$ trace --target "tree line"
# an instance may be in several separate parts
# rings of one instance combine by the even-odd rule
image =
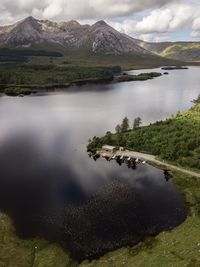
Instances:
[[[130,126],[129,119],[126,117],[123,119],[121,124],[117,124],[115,128],[116,133],[123,133],[128,131],[129,130],[133,129],[134,130],[138,128],[139,128],[142,123],[142,119],[140,117],[136,117],[133,122],[132,127],[132,128]]]

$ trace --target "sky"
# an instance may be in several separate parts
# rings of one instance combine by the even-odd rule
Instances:
[[[200,41],[200,0],[0,0],[0,25],[11,24],[28,16],[32,16],[38,19],[47,19],[55,21],[61,21],[76,20],[83,24],[92,24],[99,20],[104,20],[109,24],[121,32],[128,34],[136,38],[142,39],[146,41],[152,41],[156,42],[165,41],[186,41],[190,40],[195,41]]]

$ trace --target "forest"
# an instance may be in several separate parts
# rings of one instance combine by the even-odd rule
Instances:
[[[195,105],[187,111],[183,112],[178,112],[176,115],[169,118],[164,121],[159,121],[153,124],[146,126],[137,125],[134,129],[130,129],[129,122],[127,118],[124,119],[121,125],[116,125],[116,133],[107,132],[105,136],[101,138],[95,136],[88,145],[88,151],[95,151],[99,148],[101,148],[103,144],[107,144],[117,146],[121,146],[131,150],[157,155],[161,159],[173,162],[181,166],[187,167],[200,170],[200,96],[198,99],[194,101]]]
[[[15,64],[11,64],[0,64],[0,91],[7,93],[7,91],[9,95],[20,95],[22,89],[29,89],[29,91],[39,89],[55,88],[60,87],[58,88],[68,87],[69,85],[78,84],[80,85],[86,83],[107,82],[112,81],[116,72],[120,72],[121,68],[117,66],[109,67],[83,67],[72,65],[63,66],[55,65],[41,65]]]

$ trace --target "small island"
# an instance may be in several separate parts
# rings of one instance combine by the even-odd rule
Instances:
[[[179,66],[169,66],[167,67],[163,67],[162,70],[187,70],[188,68],[189,67]]]
[[[162,74],[157,72],[152,72],[148,73],[143,73],[136,75],[132,75],[125,73],[122,75],[118,77],[117,77],[116,81],[119,82],[137,81],[144,81],[158,77],[162,76]]]

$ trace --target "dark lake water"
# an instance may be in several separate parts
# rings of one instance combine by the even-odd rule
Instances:
[[[121,246],[134,244],[148,236],[155,235],[161,231],[171,229],[185,220],[187,213],[184,201],[184,197],[174,186],[172,180],[165,179],[164,172],[148,165],[139,164],[134,168],[129,168],[125,163],[120,166],[114,161],[108,162],[104,159],[94,160],[88,157],[86,150],[87,140],[95,135],[102,135],[108,130],[113,130],[123,117],[127,116],[131,119],[140,116],[145,124],[163,119],[177,112],[188,108],[192,105],[191,100],[197,97],[200,92],[200,68],[192,67],[188,70],[181,70],[171,71],[169,75],[143,82],[133,82],[116,84],[75,87],[69,91],[39,96],[16,98],[4,96],[0,97],[0,209],[7,212],[14,220],[18,234],[24,238],[35,236],[42,236],[51,241],[57,241],[69,251],[75,259],[93,258]]]

